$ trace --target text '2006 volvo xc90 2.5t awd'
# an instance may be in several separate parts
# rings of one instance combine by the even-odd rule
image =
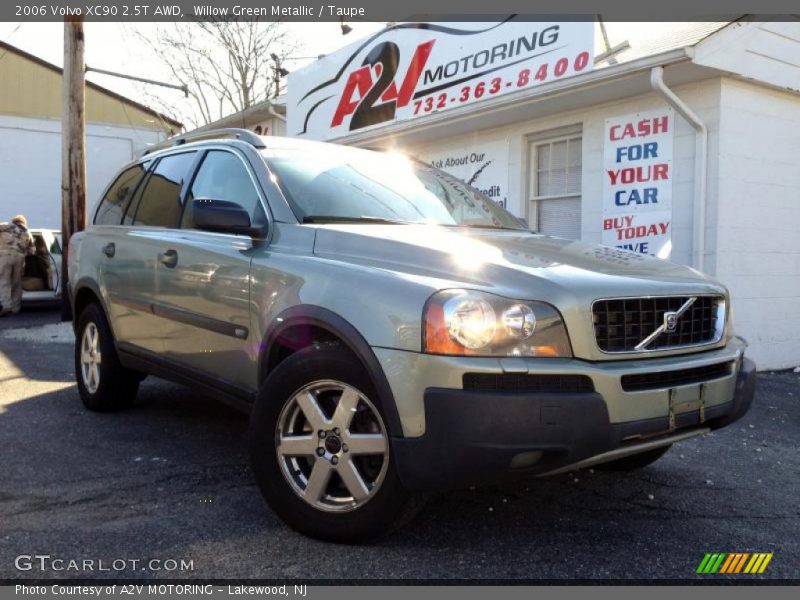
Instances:
[[[115,410],[130,405],[145,374],[169,378],[209,392],[250,412],[249,446],[253,471],[266,501],[290,526],[313,537],[358,542],[390,531],[414,515],[426,493],[477,483],[560,472],[601,464],[614,469],[633,469],[654,462],[674,443],[729,424],[749,410],[755,388],[754,364],[744,356],[745,343],[731,332],[729,295],[725,287],[690,268],[621,250],[536,234],[484,195],[447,174],[399,155],[297,140],[259,137],[244,130],[224,130],[176,139],[125,167],[105,191],[88,229],[72,237],[69,252],[69,285],[76,335],[75,363],[80,396],[89,410]]]

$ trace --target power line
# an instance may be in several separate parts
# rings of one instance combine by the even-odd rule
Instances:
[[[6,39],[6,42],[10,42],[11,38],[19,31],[23,24],[24,23],[19,23],[14,29],[8,36]],[[4,50],[2,54],[0,54],[0,60],[1,60],[5,57],[8,52],[8,50]]]

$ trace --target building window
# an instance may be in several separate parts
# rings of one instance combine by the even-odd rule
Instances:
[[[574,239],[581,239],[581,190],[582,168],[582,139],[579,127],[531,137],[529,150],[530,166],[529,220],[536,230],[544,234]]]

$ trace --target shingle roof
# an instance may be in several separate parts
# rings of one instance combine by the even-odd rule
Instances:
[[[631,42],[631,47],[597,63],[594,67],[599,68],[632,61],[644,57],[658,54],[679,48],[695,45],[707,37],[729,25],[731,21],[723,22],[700,22],[660,23],[658,35],[650,39]],[[624,40],[611,39],[610,43],[612,47]],[[629,24],[635,27],[635,22]]]

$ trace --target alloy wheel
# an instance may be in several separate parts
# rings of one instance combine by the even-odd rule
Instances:
[[[312,383],[298,390],[286,404],[278,420],[275,437],[276,451],[282,473],[296,494],[309,504],[320,510],[331,512],[355,510],[375,496],[386,474],[389,458],[389,445],[385,427],[378,411],[369,399],[354,387],[340,381],[325,380]]]
[[[99,345],[99,333],[95,323],[91,322],[85,326],[81,342],[81,372],[83,383],[88,392],[92,394],[96,393],[100,383],[100,366],[102,363],[102,355]]]

